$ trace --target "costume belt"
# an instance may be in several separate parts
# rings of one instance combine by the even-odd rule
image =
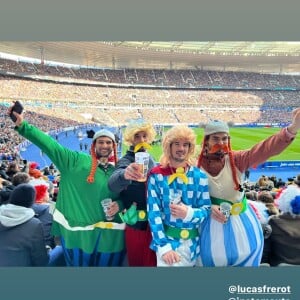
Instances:
[[[91,225],[83,226],[70,226],[68,222],[65,218],[64,216],[59,210],[55,209],[53,215],[53,220],[60,224],[61,225],[65,228],[70,231],[82,231],[93,230],[96,228],[107,229],[120,230],[124,230],[125,228],[125,223],[121,223],[109,222],[101,221]]]
[[[148,217],[147,212],[146,210],[138,210],[136,209],[136,205],[133,204],[132,206],[123,213],[119,213],[119,215],[122,221],[129,225],[133,225],[137,223],[139,221],[147,221]]]
[[[242,200],[242,201],[234,203],[230,201],[223,199],[210,196],[212,204],[216,205],[220,205],[223,201],[224,202],[231,204],[231,209],[230,214],[233,215],[238,215],[246,211],[248,206],[247,201],[247,199],[245,195]]]
[[[184,240],[196,238],[199,234],[198,229],[186,229],[174,227],[166,225],[164,225],[165,234],[168,236],[179,239],[186,239]]]

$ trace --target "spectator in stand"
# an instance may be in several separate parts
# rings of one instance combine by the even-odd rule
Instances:
[[[8,176],[10,181],[12,180],[13,176],[17,173],[21,171],[21,170],[17,162],[18,161],[13,161],[9,163],[7,167],[6,173]]]
[[[48,184],[42,179],[33,179],[29,181],[30,186],[31,185],[35,188],[36,194],[35,200],[33,205],[32,206],[32,207],[35,212],[35,216],[42,222],[44,231],[45,242],[50,248],[54,248],[55,247],[55,243],[54,238],[51,233],[51,229],[52,223],[53,218],[49,211],[49,205],[48,201],[49,199]]]
[[[247,169],[245,171],[245,181],[248,181],[250,178],[250,171],[251,170]]]
[[[28,174],[28,173],[23,172],[19,172],[15,174],[14,174],[12,178],[12,181],[7,181],[7,185],[3,187],[0,191],[0,205],[3,204],[8,203],[9,199],[9,197],[11,193],[15,187],[22,183],[27,183],[30,181],[30,177]]]
[[[211,218],[204,224],[200,238],[201,259],[204,266],[259,266],[261,259],[263,248],[263,236],[260,224],[253,210],[248,206],[244,191],[241,185],[244,170],[259,164],[265,161],[270,157],[279,154],[291,144],[295,137],[300,127],[300,108],[296,108],[292,114],[292,123],[287,127],[263,141],[257,144],[248,150],[235,151],[231,151],[229,129],[226,123],[218,121],[213,121],[207,124],[204,130],[204,139],[202,149],[198,161],[198,166],[202,168],[208,176],[210,193],[212,204],[212,211]],[[225,216],[220,210],[220,205],[223,201],[232,205],[230,219],[226,222]]]
[[[53,216],[50,212],[49,193],[49,188],[48,184],[45,180],[41,179],[33,179],[28,182],[35,188],[36,194],[34,204],[31,206],[35,213],[35,217],[41,221],[43,228],[45,243],[47,248],[51,251],[50,260],[48,266],[66,266],[64,258],[63,250],[59,239],[55,239],[51,232],[51,228],[53,220]]]
[[[2,162],[0,166],[0,177],[6,180],[10,180],[10,178],[7,174],[6,172],[7,168],[7,165],[6,164]]]
[[[258,195],[258,201],[264,203],[264,204],[266,207],[267,212],[269,217],[273,215],[278,215],[279,213],[279,211],[274,202],[274,198],[271,192],[269,191],[261,191]]]
[[[28,173],[24,172],[19,172],[17,173],[13,176],[12,181],[13,186],[17,186],[22,183],[27,183],[29,182],[31,178]]]
[[[35,190],[30,184],[19,184],[12,192],[10,196],[9,203],[0,206],[0,266],[47,266],[49,259],[45,245],[42,224],[38,219],[34,217],[35,213],[31,207],[34,202],[35,196]]]
[[[155,137],[156,133],[152,125],[142,120],[134,120],[126,127],[124,134],[124,141],[129,147],[128,151],[118,162],[115,169],[108,182],[109,188],[116,193],[120,192],[120,196],[126,211],[123,217],[127,223],[125,231],[127,257],[129,266],[156,266],[156,259],[155,252],[149,249],[151,237],[146,210],[147,206],[146,199],[146,183],[138,181],[142,175],[139,170],[138,166],[135,162],[135,152],[145,152],[150,146]],[[151,155],[148,167],[149,170],[156,165]],[[130,215],[136,218],[129,218]]]
[[[107,130],[101,130],[94,135],[91,147],[91,154],[69,150],[58,143],[55,139],[24,120],[23,115],[13,112],[16,118],[15,129],[18,133],[39,147],[53,162],[61,174],[58,197],[53,215],[52,235],[60,238],[64,251],[67,266],[118,266],[122,265],[124,254],[124,225],[117,213],[123,208],[117,194],[110,191],[107,186],[107,180],[115,168],[108,160],[114,151],[116,159],[116,147],[113,133]],[[100,202],[105,198],[111,198],[113,202],[108,211],[108,215],[114,219],[108,222]],[[8,116],[12,111],[12,106],[8,110]]]
[[[269,223],[272,229],[272,232],[269,238],[265,240],[264,253],[261,263],[268,263],[272,266],[289,265],[300,265],[300,188],[300,175],[298,175],[294,184],[289,185],[285,190],[284,189],[277,200],[278,206],[281,214],[270,218]]]

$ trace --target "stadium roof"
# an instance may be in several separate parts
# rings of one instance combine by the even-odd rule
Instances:
[[[215,41],[199,42],[176,41],[172,42],[152,41],[74,41],[26,42],[0,41],[0,52],[34,58],[39,60],[50,61],[100,68],[111,68],[120,69],[125,68],[148,69],[194,69],[261,72],[268,73],[300,73],[300,42],[255,42],[250,41],[228,42]]]

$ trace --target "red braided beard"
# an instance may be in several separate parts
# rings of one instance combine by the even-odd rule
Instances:
[[[207,152],[210,154],[214,154],[217,153],[222,154],[227,153],[229,152],[229,148],[227,144],[222,145],[218,144],[214,144],[216,145],[213,145],[211,149]]]

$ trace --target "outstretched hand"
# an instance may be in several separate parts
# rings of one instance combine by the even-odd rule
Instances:
[[[10,117],[11,111],[13,115],[16,117],[16,121],[14,122],[16,126],[20,126],[23,120],[23,113],[20,114],[14,111],[13,112],[12,112],[13,108],[14,104],[8,108],[8,117],[9,115]]]
[[[292,124],[289,126],[288,127],[289,132],[293,134],[296,134],[297,132],[300,128],[300,108],[296,108],[298,109],[294,109],[292,113]]]

